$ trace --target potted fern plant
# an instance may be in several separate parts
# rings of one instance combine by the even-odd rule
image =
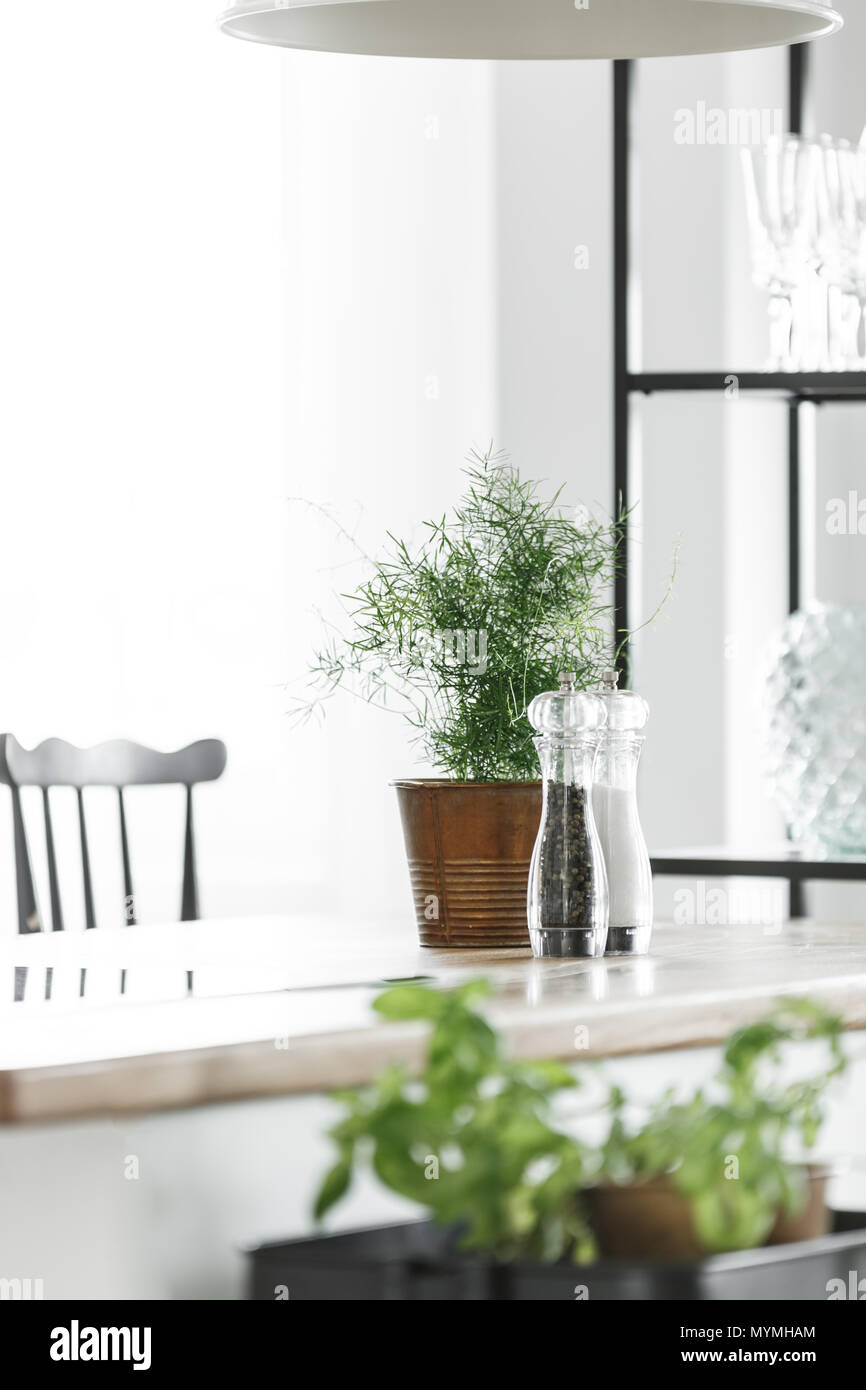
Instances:
[[[396,782],[418,929],[422,945],[519,946],[527,944],[526,885],[542,800],[531,729],[524,712],[535,695],[555,684],[559,670],[574,670],[580,689],[597,683],[615,648],[610,597],[624,521],[600,522],[585,509],[564,511],[560,491],[545,499],[538,483],[526,480],[492,448],[467,460],[465,491],[451,514],[425,524],[417,544],[389,537],[388,548],[356,591],[345,596],[346,630],[331,634],[311,664],[316,696],[303,707],[307,713],[346,686],[374,704],[401,711],[425,760],[441,775],[434,778],[406,778]]]

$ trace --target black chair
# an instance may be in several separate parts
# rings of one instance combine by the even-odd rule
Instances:
[[[194,920],[199,916],[193,821],[193,786],[220,778],[226,765],[226,747],[218,740],[203,740],[175,752],[163,753],[120,739],[83,750],[59,739],[49,739],[31,750],[23,748],[11,734],[0,735],[0,782],[9,786],[12,799],[19,934],[44,930],[43,919],[37,903],[21,798],[22,787],[41,788],[45,831],[52,930],[63,930],[63,915],[50,802],[50,790],[58,786],[76,790],[86,928],[96,927],[84,797],[86,787],[115,787],[117,794],[127,924],[135,923],[133,882],[124,799],[125,788],[148,785],[182,785],[186,791],[186,813],[181,904],[181,921]]]

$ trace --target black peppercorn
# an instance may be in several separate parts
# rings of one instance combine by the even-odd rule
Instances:
[[[595,868],[586,822],[585,794],[582,786],[549,780],[546,785],[547,809],[544,834],[539,849],[539,926],[545,934],[541,954],[553,956],[578,955],[594,955],[595,909],[596,897]]]

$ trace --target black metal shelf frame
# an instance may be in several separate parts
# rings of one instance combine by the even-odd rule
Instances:
[[[843,858],[816,858],[806,855],[780,853],[762,858],[739,854],[736,850],[698,850],[667,851],[651,858],[656,874],[683,877],[697,874],[709,877],[718,876],[776,878],[785,879],[801,888],[805,882],[817,880],[862,881],[866,875],[866,858],[855,856]]]
[[[834,402],[866,402],[866,372],[843,372],[783,373],[719,371],[715,372],[627,372],[626,385],[629,394],[686,393],[709,392],[719,394],[733,389],[755,396],[820,404]]]
[[[631,299],[633,290],[631,248],[634,199],[633,121],[635,61],[615,60],[613,66],[613,271],[614,293],[614,515],[630,508],[634,502],[631,472],[631,396],[640,394],[737,391],[786,401],[788,422],[788,506],[787,529],[788,606],[791,613],[801,606],[800,532],[801,512],[801,406],[866,401],[866,372],[812,373],[710,372],[634,372],[630,370]],[[774,856],[740,861],[723,853],[711,856],[653,855],[653,871],[660,874],[702,873],[708,876],[746,875],[787,878],[790,888],[790,917],[804,916],[804,883],[808,878],[866,880],[866,860],[828,860],[816,865]],[[789,130],[802,134],[809,93],[809,43],[788,48]],[[614,615],[617,633],[630,632],[629,577],[629,542],[624,535],[614,590]],[[626,646],[620,661],[622,684],[628,679],[629,654]]]

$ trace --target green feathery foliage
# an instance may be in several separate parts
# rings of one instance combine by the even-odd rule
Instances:
[[[626,517],[602,524],[581,508],[579,516],[563,514],[559,493],[544,501],[535,482],[526,480],[493,448],[468,458],[466,491],[451,515],[425,523],[421,542],[413,548],[389,534],[389,548],[354,594],[343,596],[351,626],[349,634],[336,633],[315,656],[311,667],[318,696],[303,707],[306,714],[341,688],[350,688],[369,702],[404,713],[424,757],[445,775],[458,780],[526,780],[538,777],[537,761],[525,709],[537,693],[552,687],[560,670],[574,670],[581,689],[595,684],[616,655],[616,635],[612,631],[611,589]]]

